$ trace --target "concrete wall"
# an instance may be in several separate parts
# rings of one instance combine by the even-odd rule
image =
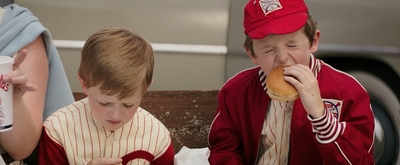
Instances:
[[[88,0],[84,1],[74,0],[70,1],[58,0],[16,0],[14,2],[30,9],[51,32],[54,40],[85,41],[88,36],[101,28],[111,26],[119,26],[128,28],[141,34],[155,45],[164,44],[171,44],[156,50],[156,60],[154,78],[154,83],[149,90],[209,89],[219,89],[226,80],[241,70],[253,66],[242,47],[244,39],[242,23],[243,19],[243,8],[248,0],[112,0]],[[318,23],[321,34],[319,50],[316,55],[321,57],[325,54],[340,53],[352,53],[360,55],[371,54],[372,58],[383,60],[396,70],[400,72],[399,58],[392,58],[400,53],[400,20],[395,17],[400,15],[398,8],[400,1],[388,0],[381,1],[371,0],[305,0],[309,8],[310,13]],[[76,71],[79,64],[80,48],[59,47],[59,52],[64,64],[71,86],[74,91],[80,90],[76,77]],[[388,56],[381,56],[381,54],[391,54]]]
[[[54,40],[84,41],[93,33],[102,28],[112,26],[118,26],[127,28],[137,32],[149,40],[152,44],[172,44],[168,48],[172,48],[177,45],[190,50],[185,52],[177,48],[177,51],[167,51],[159,48],[155,55],[155,65],[154,82],[150,90],[212,89],[219,89],[225,81],[225,74],[226,52],[226,44],[228,20],[229,0],[204,0],[200,1],[184,0],[170,0],[166,1],[160,0],[89,0],[85,1],[43,0],[16,0],[15,3],[30,9],[50,31]],[[58,49],[73,91],[79,91],[80,89],[76,76],[76,72],[79,65],[80,48],[58,48]],[[209,51],[207,46],[215,46],[219,50],[206,53],[202,53],[202,51]],[[198,47],[205,49],[198,52],[194,51],[194,49]],[[179,44],[187,44],[183,46]]]

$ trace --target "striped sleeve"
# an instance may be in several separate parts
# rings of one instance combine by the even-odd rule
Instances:
[[[335,118],[333,114],[329,112],[325,109],[325,114],[321,117],[316,119],[312,119],[310,115],[308,115],[308,119],[310,120],[313,127],[313,132],[316,133],[316,138],[319,143],[323,144],[327,144],[332,142],[336,140],[338,136],[344,132],[346,126],[346,122],[340,122]]]

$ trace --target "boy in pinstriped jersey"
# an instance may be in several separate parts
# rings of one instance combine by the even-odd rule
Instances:
[[[73,164],[86,165],[137,164],[158,165],[173,164],[174,153],[169,132],[163,124],[145,110],[139,107],[142,98],[152,81],[154,62],[154,54],[150,43],[140,36],[126,29],[113,27],[100,30],[88,38],[82,50],[80,66],[78,70],[78,77],[83,91],[87,97],[57,111],[45,120],[39,147],[39,165],[66,165]]]

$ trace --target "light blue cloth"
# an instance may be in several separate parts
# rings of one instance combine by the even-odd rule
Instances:
[[[65,72],[58,53],[52,41],[51,34],[28,9],[14,4],[10,4],[2,9],[6,9],[1,22],[0,31],[0,55],[5,56],[11,56],[27,45],[35,40],[40,34],[43,37],[49,62],[48,64],[49,70],[49,74],[43,118],[44,120],[55,111],[74,102],[74,99]]]

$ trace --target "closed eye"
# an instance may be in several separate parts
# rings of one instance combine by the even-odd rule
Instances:
[[[130,108],[134,106],[134,104],[130,105],[125,104],[123,105],[127,108]]]
[[[111,103],[102,103],[100,102],[99,104],[104,107],[109,105]]]
[[[270,49],[265,52],[265,53],[269,53],[273,51],[275,49]]]

